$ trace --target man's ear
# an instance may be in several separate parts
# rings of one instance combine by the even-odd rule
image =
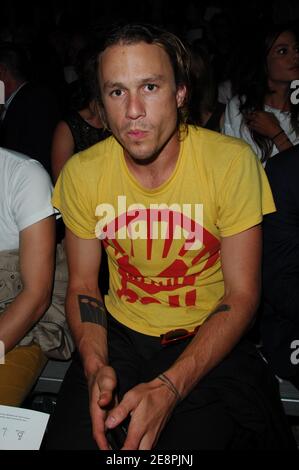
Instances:
[[[177,89],[176,95],[177,107],[178,108],[182,107],[184,105],[186,97],[187,90],[185,85],[180,85]]]

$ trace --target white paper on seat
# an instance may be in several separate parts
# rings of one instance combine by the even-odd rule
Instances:
[[[15,407],[5,406],[0,405],[0,450],[39,450],[49,417],[49,414],[32,410]]]

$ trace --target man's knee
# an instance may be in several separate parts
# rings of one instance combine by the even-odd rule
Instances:
[[[183,409],[172,416],[160,437],[157,445],[157,449],[182,449],[205,450],[217,450],[226,449],[230,447],[235,434],[235,425],[231,417],[226,413],[221,402],[213,402],[196,409],[185,411]]]

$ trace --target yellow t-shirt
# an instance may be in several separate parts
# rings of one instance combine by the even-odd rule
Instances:
[[[61,213],[66,226],[76,235],[84,239],[102,238],[107,251],[110,275],[110,288],[105,300],[107,309],[117,320],[135,331],[155,336],[175,328],[186,328],[190,331],[205,320],[224,294],[224,286],[220,255],[220,239],[243,231],[261,222],[262,215],[275,210],[272,194],[262,166],[247,144],[240,140],[204,129],[190,126],[188,133],[181,143],[179,156],[173,174],[163,185],[154,189],[144,189],[128,170],[122,148],[115,139],[111,137],[72,157],[65,166],[57,182],[52,203]]]

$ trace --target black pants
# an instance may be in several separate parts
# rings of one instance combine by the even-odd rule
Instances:
[[[180,450],[245,449],[296,449],[295,444],[281,405],[277,382],[252,344],[243,339],[222,362],[209,373],[175,409],[170,419],[161,434],[156,449]],[[187,346],[189,339],[172,346],[161,346],[159,339],[134,332],[110,318],[108,329],[109,360],[118,377],[118,392],[120,397],[137,383],[149,381],[168,368]],[[43,448],[48,449],[85,450],[98,448],[92,436],[87,384],[79,356],[75,354],[74,359],[67,373],[61,388],[55,411],[50,420]]]

